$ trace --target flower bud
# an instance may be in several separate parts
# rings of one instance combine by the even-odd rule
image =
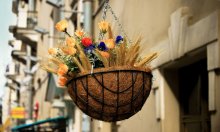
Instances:
[[[66,41],[67,46],[72,47],[74,47],[76,42],[75,43],[75,39],[72,37],[68,37],[67,36]]]
[[[59,85],[61,86],[65,86],[68,80],[66,77],[62,76],[60,76],[58,82]]]
[[[68,71],[68,66],[64,64],[60,64],[59,67],[58,71],[57,72],[58,75],[60,76],[64,76]]]
[[[100,21],[102,22],[98,23],[99,29],[102,31],[100,32],[106,33],[107,32],[109,27],[109,23],[105,21]]]
[[[66,21],[65,19],[60,21],[55,25],[55,27],[58,31],[63,32],[65,31],[68,25],[67,19]]]

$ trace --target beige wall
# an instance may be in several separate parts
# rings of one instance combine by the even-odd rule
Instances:
[[[100,121],[93,119],[93,121],[91,123],[92,126],[91,129],[92,127],[91,131],[94,132],[112,132],[111,129],[111,123],[107,122]]]
[[[164,119],[160,121],[162,121],[162,132],[179,132],[180,130],[180,113],[179,102],[178,98],[179,98],[178,92],[179,94],[178,87],[178,71],[174,69],[174,70],[167,70],[163,72],[164,94],[164,107],[165,105],[164,112]]]
[[[190,9],[193,16],[189,24],[193,24],[220,8],[220,2],[217,0],[169,0],[165,1],[157,0],[111,0],[110,4],[113,9],[118,17],[128,35],[132,39],[139,35],[143,36],[143,41],[144,53],[149,52],[149,49],[157,45],[161,41],[168,38],[168,29],[170,25],[170,17],[172,13],[181,7],[186,6]],[[175,89],[171,89],[172,86],[167,82],[171,80],[164,80],[164,102],[165,106],[164,111],[164,119],[161,121],[157,121],[155,115],[155,97],[152,91],[150,95],[142,110],[137,114],[129,119],[121,122],[119,129],[118,127],[119,132],[132,132],[134,131],[139,132],[143,132],[148,130],[153,132],[157,132],[161,131],[166,132],[177,132],[180,130],[179,121],[179,110],[178,101],[175,94]],[[97,38],[98,33],[98,29],[97,24],[101,19],[100,18],[102,12],[98,12],[100,13],[95,17],[94,22],[94,33]],[[108,13],[107,21],[112,22],[112,26],[114,27],[117,33],[118,28],[115,23],[110,13]],[[220,116],[218,116],[219,112],[218,111],[212,121],[218,122]],[[212,128],[219,130],[219,125],[214,123],[215,127]],[[95,6],[95,10],[98,8]],[[218,90],[215,92],[219,92]]]
[[[160,122],[157,121],[156,116],[155,96],[155,94],[154,93],[153,90],[145,103],[145,104],[142,109],[142,110],[132,117],[126,120],[122,121],[119,123],[118,132],[143,132],[147,131],[156,132],[160,132],[161,130],[161,126]]]
[[[44,79],[48,78],[47,71],[46,73],[43,69],[39,69],[36,73],[35,75],[34,82],[35,93],[34,97],[33,106],[37,101],[39,104],[39,118],[37,119],[44,119],[56,116],[58,111],[53,109],[50,103],[45,101],[46,92],[47,90],[48,80],[47,80],[43,83],[42,84],[40,88],[38,82],[39,78],[40,79],[42,83]],[[46,4],[45,0],[40,1],[42,2],[38,1],[37,2],[38,22],[38,27],[45,29],[48,31],[50,31],[50,26],[54,26],[52,25],[50,25],[50,17],[52,10],[52,6],[51,6],[48,4]],[[49,41],[48,34],[44,35],[40,35],[39,33],[39,37],[37,47],[37,56],[44,61],[46,60],[47,50],[49,47]]]
[[[169,0],[165,1],[157,0],[119,0],[121,1],[115,0],[111,0],[110,3],[113,9],[119,18],[124,28],[127,32],[128,36],[132,38],[141,34],[144,38],[145,45],[144,46],[146,50],[154,45],[168,36],[168,28],[170,25],[170,17],[171,13],[172,13],[180,7],[184,6],[188,6],[192,11],[193,15],[193,22],[197,21],[215,10],[219,7],[220,7],[220,3],[216,0],[198,0],[194,1],[190,0]],[[97,22],[100,20],[99,15],[96,19],[95,17],[94,26],[95,34],[97,34]],[[113,27],[117,27],[115,23],[112,23]],[[113,21],[109,19],[108,19],[111,23]],[[109,14],[108,15],[109,17],[113,17]]]

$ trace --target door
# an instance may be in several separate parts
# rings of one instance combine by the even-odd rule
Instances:
[[[179,92],[180,102],[180,107],[181,111],[180,112],[180,116],[181,132],[210,132],[210,118],[208,110],[208,79],[207,64],[206,59],[200,61],[190,65],[180,68],[178,72],[179,76],[179,88],[180,94]]]

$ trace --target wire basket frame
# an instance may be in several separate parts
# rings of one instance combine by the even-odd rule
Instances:
[[[149,69],[144,68],[124,67],[111,67],[109,68],[105,68],[95,69],[93,74],[87,73],[82,74],[76,77],[69,81],[67,85],[70,96],[77,106],[86,114],[96,119],[104,121],[113,122],[122,120],[127,119],[139,111],[140,111],[145,102],[149,95],[151,90],[152,80],[152,75]]]

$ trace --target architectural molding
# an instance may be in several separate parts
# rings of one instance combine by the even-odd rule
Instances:
[[[156,70],[153,70],[153,83],[152,90],[154,91],[155,99],[155,104],[156,102],[155,106],[156,114],[155,116],[158,121],[161,120],[163,120],[165,116],[164,114],[165,112],[165,108],[164,93],[164,79],[161,74],[159,70],[158,69],[154,69]]]
[[[216,71],[209,71],[208,78],[209,76],[209,91],[208,89],[209,100],[208,105],[209,103],[209,111],[215,111],[216,109],[216,93],[217,83],[215,83],[219,80],[217,80],[217,76],[215,72]]]
[[[159,56],[156,60],[152,62],[152,65],[153,69],[157,68],[171,61],[174,61],[182,57],[188,53],[193,51],[199,48],[204,46],[209,45],[217,41],[220,34],[219,33],[219,27],[220,21],[219,23],[220,18],[219,11],[216,11],[204,18],[192,25],[188,25],[189,21],[189,20],[192,16],[187,7],[183,7],[174,12],[171,16],[171,25],[168,31],[169,37],[165,39],[158,43],[155,47],[151,48],[150,52],[155,52],[153,51],[159,52]],[[220,68],[220,64],[213,64],[216,66],[211,66],[209,65],[209,69],[212,67],[216,68]],[[213,47],[220,49],[219,48],[219,42],[218,44]],[[213,62],[214,61],[210,60],[209,64],[213,63]],[[215,49],[215,53],[220,52]],[[213,46],[212,45],[209,49],[210,51]],[[219,61],[215,62],[216,63],[220,63],[220,59]],[[213,52],[211,52],[211,57],[213,54]],[[218,58],[220,57],[219,53]]]
[[[208,71],[214,70],[220,68],[220,42],[218,41],[217,41],[213,43],[208,45],[207,48],[207,63]]]

